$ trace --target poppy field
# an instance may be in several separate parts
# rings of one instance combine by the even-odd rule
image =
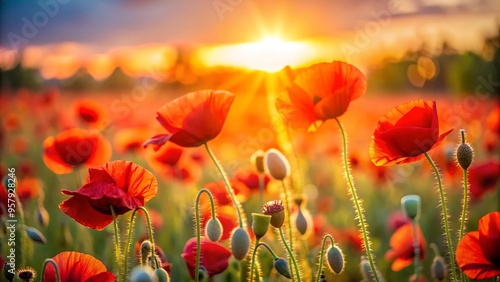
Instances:
[[[313,64],[299,69],[286,68],[274,74],[265,74],[263,91],[245,90],[245,81],[221,90],[183,88],[148,92],[147,96],[124,103],[119,93],[70,93],[54,87],[39,91],[20,90],[2,97],[2,182],[1,197],[3,281],[387,281],[472,281],[486,279],[493,281],[500,275],[499,255],[500,217],[499,164],[498,160],[499,114],[498,99],[493,95],[470,95],[459,99],[422,93],[393,96],[367,92],[367,78],[356,66],[340,61]]]

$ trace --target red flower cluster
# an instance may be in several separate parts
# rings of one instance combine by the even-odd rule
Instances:
[[[201,246],[200,266],[204,267],[208,275],[211,276],[221,273],[227,269],[229,261],[231,254],[230,250],[223,245],[219,243],[211,241],[204,237],[201,237]],[[184,251],[181,255],[185,261],[192,279],[194,279],[194,273],[196,266],[196,238],[192,238],[187,241],[185,246]]]

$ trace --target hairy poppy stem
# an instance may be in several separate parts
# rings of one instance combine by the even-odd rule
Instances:
[[[197,193],[197,195],[195,201],[195,210],[196,232],[196,237],[197,239],[196,252],[195,281],[198,282],[199,280],[199,276],[198,274],[200,266],[201,246],[201,226],[199,212],[199,200],[202,194],[206,193],[210,200],[212,217],[215,217],[215,206],[212,194],[211,193],[208,189],[204,188]]]
[[[412,219],[412,224],[414,243],[414,259],[415,277],[415,281],[419,282],[420,272],[420,265],[419,261],[420,257],[420,249],[417,231],[418,225],[418,223],[416,219]]]
[[[54,260],[50,259],[46,259],[43,264],[42,266],[41,273],[41,281],[45,280],[44,279],[45,271],[46,267],[49,263],[53,265],[55,270],[56,282],[60,282],[60,276],[59,269],[57,264]]]
[[[273,258],[273,259],[277,259],[278,257],[274,252],[266,243],[262,242],[261,242],[257,244],[256,243],[256,248],[260,247],[258,246],[263,246],[269,251]]]
[[[292,222],[290,214],[290,200],[288,194],[288,190],[285,184],[284,180],[281,180],[282,183],[284,195],[285,211],[285,215],[288,221],[289,234],[290,238],[290,248],[293,252],[293,235]]]
[[[440,202],[442,209],[442,213],[445,232],[448,247],[450,264],[451,264],[451,272],[453,279],[452,281],[457,281],[456,273],[455,268],[455,259],[454,250],[450,234],[450,231],[448,219],[448,211],[446,206],[446,202],[445,193],[443,187],[440,173],[437,167],[433,161],[430,157],[426,151],[424,154],[431,165],[437,178],[440,197]]]
[[[254,247],[252,256],[251,261],[250,275],[249,278],[250,282],[254,281],[253,280],[253,274],[255,266],[255,258],[257,254],[258,247],[260,246],[259,241],[260,243],[260,238],[256,238],[255,245]]]
[[[242,216],[241,206],[238,200],[235,198],[233,188],[232,188],[225,172],[222,166],[215,156],[211,150],[208,145],[208,143],[204,143],[206,149],[209,155],[216,166],[223,179],[224,182],[227,190],[229,194],[236,209],[239,221],[239,226],[241,229],[245,225]]]
[[[459,241],[463,238],[466,228],[466,223],[468,215],[467,216],[468,210],[468,203],[469,195],[468,190],[469,192],[468,181],[468,168],[463,168],[463,189],[462,210],[460,224],[459,234],[458,241]],[[465,142],[465,131],[461,129],[461,139],[463,145]],[[461,281],[463,282],[468,281],[468,277],[463,273],[461,273]]]
[[[333,237],[329,234],[326,234],[323,238],[320,252],[319,261],[318,272],[317,270],[316,280],[314,281],[318,282],[320,281],[321,271],[323,267],[324,256],[324,252],[327,239],[329,239],[333,248],[334,244],[334,240]]]
[[[359,222],[363,238],[363,242],[366,252],[367,257],[369,261],[373,276],[377,282],[380,282],[378,271],[376,271],[374,260],[371,249],[371,242],[369,241],[368,230],[367,232],[368,225],[365,221],[363,213],[363,209],[361,203],[358,199],[357,193],[354,185],[348,161],[348,156],[346,134],[339,120],[335,118],[340,130],[342,136],[343,148],[343,163],[345,175],[349,187],[349,191],[351,196]]]
[[[298,282],[301,282],[299,270],[296,260],[290,247],[287,243],[286,239],[283,232],[283,228],[279,228],[278,227],[281,238],[286,249],[293,264],[293,267],[295,271],[295,275]]]
[[[122,265],[121,256],[121,252],[119,238],[119,232],[117,218],[114,209],[112,205],[110,205],[110,209],[112,214],[114,227],[115,250],[115,254],[118,270],[118,277],[117,281],[123,281],[122,278],[121,271]]]

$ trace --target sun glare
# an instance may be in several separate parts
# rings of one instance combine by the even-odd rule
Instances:
[[[259,70],[267,72],[274,72],[278,71],[287,65],[294,67],[305,65],[316,59],[313,45],[307,42],[294,41],[294,42],[284,41],[277,37],[269,37],[257,42],[218,46],[206,47],[201,47],[197,54],[201,64],[207,67],[222,66],[240,67],[255,70]]]

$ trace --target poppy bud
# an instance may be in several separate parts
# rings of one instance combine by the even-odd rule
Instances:
[[[238,228],[234,230],[234,231],[231,238],[231,250],[233,255],[236,259],[240,261],[246,257],[249,251],[250,247],[250,239],[248,233],[242,228]]]
[[[286,260],[282,258],[277,258],[274,263],[274,267],[280,274],[289,279],[291,279],[291,275],[290,270],[288,264]]]
[[[372,282],[376,281],[374,278],[374,274],[372,271],[369,260],[364,256],[361,256],[360,269],[361,273],[363,277],[363,281]],[[377,274],[379,278],[379,281],[384,281],[382,278],[382,277],[377,269],[375,269],[375,271]]]
[[[283,180],[290,175],[290,165],[288,161],[284,155],[279,151],[275,149],[269,149],[266,153],[264,159],[265,169],[268,174],[275,179],[279,180]]]
[[[456,159],[459,165],[464,169],[468,169],[468,168],[472,162],[473,158],[473,151],[471,146],[467,143],[462,143],[457,147],[456,154]]]
[[[141,258],[140,262],[143,266],[147,263],[148,259],[148,258],[151,254],[152,249],[152,245],[150,241],[149,240],[145,240],[141,243],[140,254],[141,254]]]
[[[293,220],[297,229],[302,236],[308,236],[312,228],[312,219],[309,213],[305,207],[304,208],[305,203],[305,199],[303,196],[299,196],[294,200],[295,204],[299,207],[297,209],[292,215]]]
[[[8,281],[12,282],[15,276],[14,271],[14,269],[10,267],[9,263],[5,263],[3,267],[3,270],[4,276],[7,280]]]
[[[257,239],[259,239],[263,237],[267,232],[272,217],[269,215],[260,214],[256,213],[252,213],[253,222],[252,223],[252,228],[255,235]]]
[[[259,173],[263,173],[265,172],[264,163],[264,155],[265,155],[264,151],[260,150],[257,150],[256,152],[252,154],[251,158],[251,162],[254,167],[256,168]]]
[[[341,249],[336,246],[335,246],[328,248],[327,255],[327,259],[328,265],[332,271],[336,274],[340,274],[342,271],[344,267],[344,257],[342,252]]]
[[[401,202],[402,208],[404,212],[407,216],[413,220],[417,220],[419,216],[420,212],[420,196],[416,195],[407,195],[403,197],[402,196]]]
[[[26,226],[25,229],[28,236],[32,241],[43,244],[46,244],[47,241],[43,234],[38,230],[35,228]]]
[[[30,267],[26,267],[26,268],[19,269],[17,272],[18,279],[25,282],[29,282],[34,281],[35,276],[36,278],[36,273],[34,269]]]
[[[277,228],[281,228],[283,226],[285,218],[284,208],[283,204],[281,200],[274,200],[268,202],[263,205],[263,214],[272,216],[271,217],[270,223],[273,227]]]
[[[443,257],[441,256],[435,256],[432,263],[431,268],[431,277],[437,281],[444,281],[446,277],[447,273],[447,266],[445,261]]]
[[[130,276],[130,282],[155,282],[156,280],[154,276],[153,277],[153,272],[151,268],[147,267],[139,266],[137,266],[131,271]]]
[[[169,282],[170,280],[170,278],[167,272],[162,268],[157,268],[156,270],[155,268],[154,274],[157,278],[158,282]]]
[[[206,237],[208,237],[212,242],[216,242],[221,238],[222,234],[222,229],[223,229],[222,225],[219,220],[215,217],[212,217],[207,223],[205,229]]]
[[[38,207],[35,212],[35,217],[38,223],[43,227],[47,227],[49,222],[49,215],[46,209],[45,209],[43,205],[38,205]]]

